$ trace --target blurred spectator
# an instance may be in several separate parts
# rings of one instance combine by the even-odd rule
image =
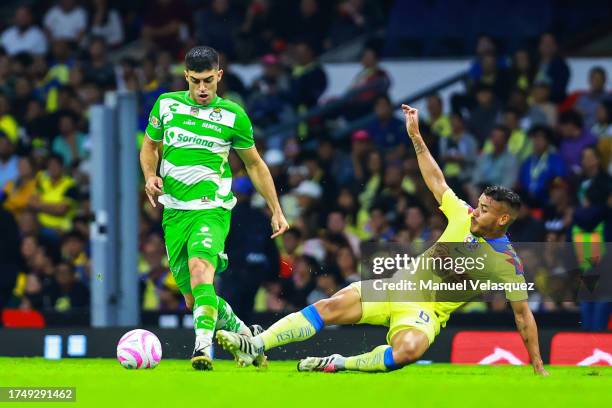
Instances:
[[[109,90],[116,87],[114,66],[107,60],[106,51],[106,45],[105,41],[101,36],[92,38],[88,48],[89,59],[83,63],[82,68],[85,82],[92,82],[104,90]]]
[[[291,308],[295,310],[299,310],[309,304],[307,299],[310,294],[316,287],[315,274],[320,273],[320,266],[316,260],[312,257],[303,255],[296,258],[294,264],[291,282],[292,284],[288,289],[286,294],[287,300]]]
[[[279,277],[284,279],[291,277],[294,263],[297,256],[301,255],[301,234],[297,228],[291,228],[283,235],[282,242],[283,240],[282,251],[280,257],[280,268]]]
[[[333,210],[328,214],[327,221],[327,229],[331,234],[335,234],[343,236],[350,245],[350,249],[355,256],[359,256],[361,251],[360,250],[360,241],[358,237],[347,229],[347,225],[346,214],[340,210]]]
[[[88,140],[87,136],[78,130],[75,114],[65,113],[59,119],[59,126],[60,134],[54,140],[52,146],[53,152],[61,156],[63,161],[67,167],[74,165],[87,158],[89,153],[87,144]]]
[[[608,204],[612,190],[612,177],[605,172],[601,167],[601,163],[595,146],[588,146],[583,149],[581,155],[581,176],[578,181],[577,188],[577,192],[578,204],[574,213],[572,234],[575,242],[606,242],[604,235],[604,222],[609,215],[609,208]],[[590,234],[591,238],[586,240],[577,237],[586,233]],[[599,240],[595,241],[593,237],[593,233],[599,235]]]
[[[453,113],[450,118],[451,132],[449,137],[444,137],[440,139],[439,151],[443,172],[450,186],[459,194],[462,189],[462,185],[471,179],[478,152],[478,144],[474,137],[466,131],[464,120],[460,113]]]
[[[369,210],[375,198],[382,188],[384,170],[381,153],[375,149],[367,153],[364,170],[362,172],[362,176],[357,179],[360,184],[360,192],[359,197],[360,209],[367,211]]]
[[[508,230],[508,234],[512,242],[541,242],[544,240],[546,232],[543,222],[533,217],[531,213],[530,199],[526,198],[521,200],[521,207],[517,217]]]
[[[369,210],[369,219],[364,227],[365,232],[368,238],[365,240],[372,242],[386,242],[391,240],[394,234],[389,218],[387,218],[385,208],[376,206],[372,206]]]
[[[332,22],[329,30],[328,37],[325,42],[325,48],[330,49],[346,43],[370,31],[374,27],[379,16],[375,7],[366,7],[366,0],[343,0],[337,5],[336,18]]]
[[[42,29],[33,23],[32,10],[27,6],[20,6],[15,10],[14,21],[14,25],[3,31],[0,37],[0,43],[6,51],[8,55],[12,56],[24,52],[39,55],[43,55],[47,53],[48,44],[44,33]]]
[[[19,175],[19,162],[18,158],[14,153],[14,145],[4,132],[0,131],[0,190],[5,190],[7,183],[16,181]]]
[[[418,253],[420,253],[426,249],[426,245],[430,239],[430,230],[426,223],[427,219],[425,209],[419,205],[410,205],[404,212],[404,216],[403,223],[409,236],[409,240],[412,245],[412,248]]]
[[[247,90],[241,78],[231,69],[230,62],[225,52],[219,52],[219,59],[220,69],[223,69],[223,80],[219,84],[220,86],[223,82],[226,91],[233,92],[237,93],[241,98],[245,98],[247,95]]]
[[[549,127],[543,126],[537,126],[530,129],[529,134],[533,148],[533,153],[522,163],[519,173],[519,183],[520,187],[526,194],[529,199],[537,206],[541,208],[549,204],[549,187],[551,182],[558,177],[564,178],[568,176],[568,171],[565,163],[561,157],[555,150],[551,144],[553,140],[553,132]]]
[[[478,158],[472,181],[472,186],[477,188],[472,190],[471,202],[476,203],[481,191],[483,187],[490,185],[500,185],[508,188],[512,188],[516,180],[518,168],[516,157],[508,151],[507,145],[510,134],[509,129],[503,126],[499,125],[493,128],[490,138],[493,148],[492,152],[488,153],[483,152]]]
[[[557,108],[550,100],[550,86],[548,82],[544,81],[537,81],[532,88],[531,95],[532,102],[527,115],[531,125],[542,125],[555,126],[557,122]]]
[[[287,33],[287,39],[291,42],[295,42],[304,41],[311,45],[312,50],[315,55],[322,51],[324,37],[329,24],[322,10],[318,0],[300,0],[298,9],[294,16],[287,21],[285,30]]]
[[[62,237],[61,252],[61,256],[63,260],[69,263],[73,266],[79,281],[89,286],[90,282],[89,259],[86,250],[86,238],[76,231],[74,229]],[[164,254],[162,250],[162,257]]]
[[[87,13],[78,0],[58,0],[57,4],[49,9],[44,16],[44,27],[48,34],[51,40],[64,40],[76,43],[81,41],[86,33],[87,23]]]
[[[566,181],[559,177],[553,180],[549,188],[549,200],[550,204],[545,208],[544,217],[545,227],[547,231],[562,234],[566,234],[571,225],[574,212],[574,201],[573,192]]]
[[[387,94],[391,83],[388,73],[379,66],[379,52],[373,47],[366,47],[362,52],[360,64],[361,63],[362,69],[352,81],[347,92],[351,94],[351,100],[345,108],[348,119],[354,119],[369,113],[372,103],[379,97]]]
[[[596,114],[596,120],[591,129],[591,131],[599,140],[612,137],[612,101],[604,103],[600,103],[597,107]]]
[[[531,147],[530,142],[522,128],[520,126],[520,118],[519,113],[516,109],[507,108],[503,113],[501,122],[504,127],[510,130],[510,137],[508,141],[508,151],[515,156],[518,160],[520,162],[526,158],[531,152]],[[492,141],[488,140],[485,144],[483,151],[487,153],[491,152],[493,150],[492,145]]]
[[[583,119],[577,111],[571,110],[562,113],[559,117],[559,129],[562,138],[560,148],[560,154],[572,172],[578,174],[580,171],[580,166],[582,150],[586,147],[597,143],[596,137],[588,130],[584,129],[583,124]]]
[[[451,133],[451,124],[448,115],[445,115],[443,111],[443,103],[441,98],[438,94],[427,96],[426,104],[429,117],[429,125],[432,131],[437,135],[441,137],[448,137]]]
[[[578,97],[575,106],[578,112],[580,112],[584,121],[584,125],[586,129],[591,129],[597,120],[597,109],[600,103],[610,96],[606,94],[606,71],[600,66],[595,66],[589,70],[589,90]]]
[[[8,181],[0,195],[4,200],[4,208],[11,212],[17,218],[27,207],[33,194],[36,192],[36,183],[34,170],[32,161],[29,156],[19,157],[18,168],[18,177],[14,180]]]
[[[320,97],[327,87],[327,77],[319,62],[316,58],[313,48],[309,43],[303,41],[295,44],[294,49],[294,62],[290,84],[289,98],[294,107],[301,113],[316,105]]]
[[[235,45],[234,39],[239,32],[241,25],[241,21],[237,11],[233,9],[230,0],[211,0],[209,9],[202,9],[196,12],[194,16],[195,37],[198,44],[206,44],[227,55],[231,58],[236,58]]]
[[[317,182],[310,180],[304,180],[293,190],[291,194],[296,197],[297,201],[298,215],[302,224],[305,237],[307,239],[315,236],[320,224],[319,214],[320,206],[320,201],[322,194],[322,190],[320,186]]]
[[[497,122],[500,109],[499,104],[494,95],[492,88],[488,86],[478,86],[475,92],[476,100],[477,104],[474,110],[470,112],[468,127],[482,147],[487,137],[490,135],[493,128]]]
[[[60,262],[55,268],[54,274],[55,278],[49,289],[51,296],[51,307],[57,311],[65,311],[88,307],[89,305],[89,289],[81,282],[77,280],[73,265],[68,262]]]
[[[514,54],[512,60],[512,64],[510,68],[510,78],[509,82],[511,87],[520,89],[526,92],[531,88],[535,74],[535,67],[532,63],[529,52],[525,49],[519,49]]]
[[[290,116],[291,112],[289,107],[285,100],[285,96],[289,90],[289,76],[280,61],[279,57],[273,54],[266,54],[261,60],[263,71],[262,75],[254,80],[250,90],[250,95],[248,104],[249,108],[249,114],[253,122],[263,127],[271,126],[279,123]]]
[[[567,64],[559,52],[557,42],[555,36],[551,33],[545,33],[540,37],[539,50],[539,64],[536,75],[535,81],[543,81],[550,84],[551,92],[550,98],[552,102],[557,103],[562,102],[566,95],[566,90],[569,80],[570,72]]]
[[[322,273],[316,276],[316,287],[311,291],[307,297],[307,303],[310,304],[316,303],[317,301],[328,298],[334,295],[340,288],[338,285],[337,279],[335,275],[328,273]]]
[[[189,9],[186,5],[183,0],[155,0],[155,2],[149,6],[145,15],[144,14],[141,36],[144,41],[146,46],[151,50],[166,50],[171,52],[176,56],[183,47],[183,43],[187,40],[189,33],[189,25],[190,17],[187,11]]]
[[[377,148],[384,152],[393,151],[398,154],[402,154],[405,150],[409,142],[404,122],[393,115],[393,106],[390,99],[387,95],[382,95],[376,98],[374,106],[374,112],[376,117],[367,129],[368,134],[372,139]]]
[[[343,279],[343,285],[346,286],[354,282],[362,280],[361,276],[359,273],[359,265],[358,256],[356,256],[351,247],[343,246],[337,252],[335,262],[341,278]]]
[[[506,69],[499,66],[496,55],[492,53],[487,53],[481,56],[482,73],[475,85],[478,86],[489,86],[497,98],[501,101],[506,101],[508,97],[511,87],[510,79],[506,70]]]
[[[0,311],[5,306],[9,299],[16,281],[20,262],[19,253],[20,241],[18,228],[15,219],[11,213],[0,207],[0,231],[3,231],[0,235]]]
[[[62,157],[56,154],[51,154],[48,159],[46,171],[38,174],[37,181],[37,193],[31,199],[28,207],[37,212],[39,221],[41,226],[51,231],[70,231],[72,218],[74,214],[74,205],[77,193],[74,180],[69,176],[64,173],[64,163]]]
[[[234,178],[233,185],[233,190],[238,202],[232,211],[230,230],[226,244],[226,250],[228,257],[231,261],[227,270],[223,273],[221,294],[231,305],[236,314],[248,321],[253,310],[255,296],[259,287],[264,282],[276,279],[279,275],[279,253],[274,241],[270,239],[272,232],[268,216],[259,209],[252,208],[250,204],[251,197],[254,192],[254,188],[248,176]],[[243,239],[249,236],[248,240]]]
[[[241,49],[239,53],[241,57],[251,59],[255,56],[266,54],[272,51],[273,44],[276,34],[275,26],[276,20],[272,12],[271,8],[270,0],[252,0],[248,6],[244,20],[240,29]]]
[[[17,122],[11,112],[11,108],[10,101],[7,95],[0,94],[0,131],[4,133],[12,143],[17,143],[19,127]]]
[[[90,23],[90,34],[97,37],[103,38],[108,46],[114,48],[122,44],[124,39],[124,31],[121,17],[118,11],[109,5],[109,0],[92,0],[93,8]]]

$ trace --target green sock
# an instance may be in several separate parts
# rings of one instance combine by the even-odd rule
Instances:
[[[385,363],[385,352],[392,347],[388,345],[381,345],[369,352],[355,356],[346,357],[344,365],[345,369],[348,370],[370,372],[384,372],[392,370]]]
[[[194,319],[194,325],[197,343],[203,340],[212,341],[213,333],[216,325],[218,312],[218,301],[213,284],[199,284],[192,291],[195,300],[193,313]]]
[[[226,300],[219,296],[217,296],[218,300],[218,316],[216,324],[216,329],[219,330],[220,329],[241,334],[248,335],[252,335],[248,327],[234,312],[232,308]]]

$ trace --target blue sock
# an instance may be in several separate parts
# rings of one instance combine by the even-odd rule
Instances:
[[[394,370],[401,368],[402,367],[397,364],[396,364],[393,358],[392,349],[391,345],[385,350],[384,355],[384,362],[385,366],[391,371]]]
[[[301,312],[307,320],[311,323],[314,328],[317,333],[324,327],[324,323],[319,313],[313,304],[301,310]]]

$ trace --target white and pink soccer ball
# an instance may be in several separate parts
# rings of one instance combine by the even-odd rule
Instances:
[[[146,330],[140,329],[135,329],[124,334],[119,341],[117,345],[117,358],[119,362],[124,368],[133,369],[144,369],[153,368],[157,366],[161,360],[162,354],[161,344],[158,338],[152,333]]]

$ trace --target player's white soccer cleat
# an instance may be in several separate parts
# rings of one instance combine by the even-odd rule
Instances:
[[[214,369],[212,364],[213,360],[211,356],[212,347],[212,343],[210,342],[207,344],[200,344],[196,343],[196,347],[194,349],[191,360],[192,366],[195,370],[208,371]]]
[[[235,333],[222,330],[216,332],[216,338],[218,342],[224,349],[232,354],[239,367],[245,367],[251,365],[262,354],[257,352],[257,348],[253,343],[251,337]]]
[[[344,357],[338,354],[334,354],[326,357],[308,357],[299,361],[298,363],[297,370],[301,372],[311,372],[316,371],[332,373],[337,372],[342,370],[338,365],[339,359],[344,359]]]
[[[267,356],[263,353],[262,353],[257,356],[253,362],[254,366],[260,369],[265,369],[268,367]],[[250,330],[252,334],[252,338],[258,335],[264,331],[263,327],[257,324],[249,326],[249,330]]]

